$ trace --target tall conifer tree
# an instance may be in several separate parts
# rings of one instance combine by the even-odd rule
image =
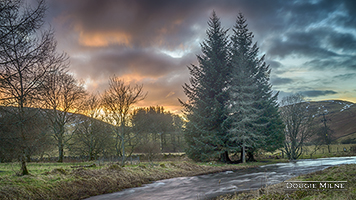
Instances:
[[[230,135],[230,139],[235,145],[240,143],[242,150],[241,162],[245,162],[245,151],[246,147],[250,159],[253,160],[253,152],[258,148],[262,148],[271,151],[281,147],[283,140],[283,123],[279,116],[277,100],[277,94],[272,95],[272,87],[269,81],[270,68],[264,61],[264,55],[260,59],[258,56],[259,49],[256,42],[253,45],[253,33],[248,31],[246,20],[240,12],[237,18],[234,28],[234,34],[231,39],[232,41],[232,46],[231,50],[232,56],[231,64],[233,69],[231,77],[231,86],[229,87],[230,99],[230,103],[227,105],[229,109],[229,114],[228,118],[231,122]]]
[[[261,139],[261,135],[256,133],[257,120],[262,111],[254,106],[259,101],[258,96],[257,71],[256,66],[256,57],[258,50],[257,46],[252,44],[252,40],[253,36],[251,32],[248,31],[246,22],[241,13],[237,19],[234,29],[234,34],[231,39],[232,43],[231,51],[232,55],[231,63],[232,67],[231,82],[229,89],[230,101],[227,105],[229,112],[228,119],[231,123],[231,127],[229,131],[229,138],[235,148],[239,148],[237,145],[241,146],[242,152],[241,156],[242,162],[246,161],[245,156],[246,148],[250,148],[254,146],[257,141]]]
[[[184,107],[184,111],[188,121],[185,128],[185,136],[187,143],[186,153],[191,158],[198,161],[205,161],[214,158],[219,158],[225,162],[229,162],[228,153],[226,146],[227,139],[226,135],[227,129],[222,125],[226,118],[226,103],[228,99],[227,87],[228,77],[230,72],[227,30],[223,29],[219,20],[214,11],[208,23],[209,27],[207,31],[207,39],[201,45],[202,55],[197,56],[199,64],[188,67],[191,75],[190,83],[183,86],[184,91],[188,98],[187,102],[181,102]]]

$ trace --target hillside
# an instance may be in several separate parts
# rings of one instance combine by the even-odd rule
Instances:
[[[22,153],[20,149],[26,147],[28,162],[34,155],[42,158],[45,154],[49,157],[57,154],[59,144],[58,141],[63,141],[64,151],[66,155],[71,155],[67,152],[71,151],[73,155],[79,152],[86,155],[87,147],[91,148],[90,151],[93,151],[104,145],[110,137],[106,134],[112,125],[106,123],[97,119],[91,118],[82,114],[66,113],[59,110],[57,118],[52,117],[51,120],[60,118],[65,120],[64,131],[62,135],[59,132],[58,124],[53,125],[48,115],[46,114],[53,114],[53,111],[36,108],[24,108],[23,119],[22,121],[18,121],[19,115],[15,114],[17,108],[13,107],[0,107],[0,162],[7,162],[17,158]],[[54,135],[53,129],[57,130]],[[24,126],[19,126],[20,122]],[[68,146],[70,143],[70,149]]]
[[[327,124],[330,129],[334,131],[333,138],[334,136],[334,143],[340,143],[347,139],[356,141],[356,105],[351,102],[339,100],[329,100],[327,101],[308,102],[304,103],[307,109],[311,110],[314,114],[313,116],[315,125],[322,126],[322,121],[323,117],[320,113],[326,113]],[[77,114],[70,114],[75,116],[75,118],[84,120],[90,117],[88,117],[83,115]],[[2,113],[5,109],[5,107],[0,107],[0,118]],[[39,109],[33,108],[28,108],[35,111]],[[104,122],[100,121],[100,123],[107,124]],[[40,108],[38,113],[42,112]],[[6,109],[10,109],[8,106]]]
[[[324,113],[327,120],[327,124],[330,128],[330,129],[334,131],[333,138],[334,136],[334,143],[339,143],[348,138],[354,139],[356,136],[356,107],[354,103],[346,101],[336,100],[327,100],[329,101],[308,102],[305,108],[309,107],[315,114],[313,115],[314,119],[314,122],[318,125],[322,126],[322,121],[323,117],[320,113]]]

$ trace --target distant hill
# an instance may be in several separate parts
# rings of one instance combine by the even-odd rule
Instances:
[[[74,121],[73,123],[80,123],[80,121],[91,119],[100,123],[110,126],[112,126],[112,125],[106,122],[102,121],[101,120],[92,118],[82,114],[68,112],[67,115],[68,117],[72,117]],[[31,111],[32,113],[36,113],[35,114],[46,118],[46,116],[45,112],[49,110],[45,109],[37,108],[26,107],[25,110]],[[10,111],[17,108],[14,107],[8,107],[0,106],[0,118],[6,112],[12,112]],[[58,111],[62,113],[64,112],[60,111]],[[68,125],[72,125],[74,124],[70,124]]]
[[[333,137],[334,139],[333,143],[338,143],[345,142],[347,139],[356,141],[356,105],[351,102],[339,100],[326,100],[328,101],[306,102],[306,107],[314,112],[314,124],[322,126],[322,121],[323,117],[321,113],[325,113],[325,116],[327,120],[327,124],[330,129],[334,131]]]

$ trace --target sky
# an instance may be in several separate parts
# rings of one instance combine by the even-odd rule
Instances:
[[[294,93],[301,93],[309,100],[315,101],[337,99],[356,102],[356,1],[351,0],[240,0],[105,0],[47,0],[48,7],[45,23],[54,29],[58,45],[58,51],[67,53],[70,58],[70,72],[85,83],[87,90],[94,93],[101,92],[108,88],[108,79],[114,75],[120,77],[128,84],[143,84],[144,91],[148,92],[146,99],[135,106],[162,106],[174,113],[180,113],[182,109],[178,99],[187,100],[182,88],[183,83],[189,83],[190,74],[187,67],[193,64],[198,64],[196,56],[202,54],[200,45],[206,38],[207,23],[214,10],[220,19],[223,27],[230,30],[229,35],[239,12],[243,14],[247,20],[248,28],[255,35],[254,39],[271,70],[271,81],[274,91],[279,91],[279,99]]]

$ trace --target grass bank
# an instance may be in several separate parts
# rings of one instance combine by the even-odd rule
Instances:
[[[303,149],[303,153],[300,157],[299,159],[308,159],[313,158],[313,159],[317,158],[336,157],[341,157],[352,156],[356,155],[356,145],[354,144],[333,144],[329,146],[330,150],[330,154],[327,145],[322,145],[317,147],[314,145],[308,146],[304,146]]]
[[[252,199],[264,200],[271,199],[277,200],[290,199],[300,199],[309,200],[313,199],[324,200],[345,200],[350,199],[348,200],[356,199],[356,164],[349,164],[347,165],[342,165],[338,166],[330,167],[321,171],[314,172],[309,174],[299,176],[288,180],[289,181],[347,181],[346,185],[345,190],[334,190],[330,189],[326,190],[313,190],[309,189],[291,191],[286,189],[286,183],[281,183],[265,187],[255,191],[246,192],[232,195],[221,196],[215,199],[220,200],[229,200]]]
[[[323,145],[317,146],[313,145],[303,146],[303,152],[301,156],[297,159],[312,159],[321,158],[336,157],[340,157],[355,156],[356,154],[356,144],[332,144],[328,147],[330,147],[330,153],[329,153],[327,145]],[[259,156],[263,158],[264,157],[282,157],[282,150],[278,150],[272,153],[267,152],[263,152],[263,154],[255,156],[258,158]],[[287,158],[287,155],[284,155],[285,158]]]
[[[91,163],[29,163],[28,167],[31,174],[26,176],[19,176],[15,174],[17,166],[11,163],[0,163],[0,199],[9,199],[13,200],[18,199],[82,199],[92,196],[119,191],[127,188],[136,187],[158,180],[186,176],[192,176],[220,172],[230,170],[236,170],[255,167],[269,163],[271,162],[249,163],[245,164],[229,165],[214,163],[197,163],[186,161],[166,161],[168,162],[145,163],[141,163],[137,165],[130,165],[122,167],[114,163],[109,163],[98,165]]]

